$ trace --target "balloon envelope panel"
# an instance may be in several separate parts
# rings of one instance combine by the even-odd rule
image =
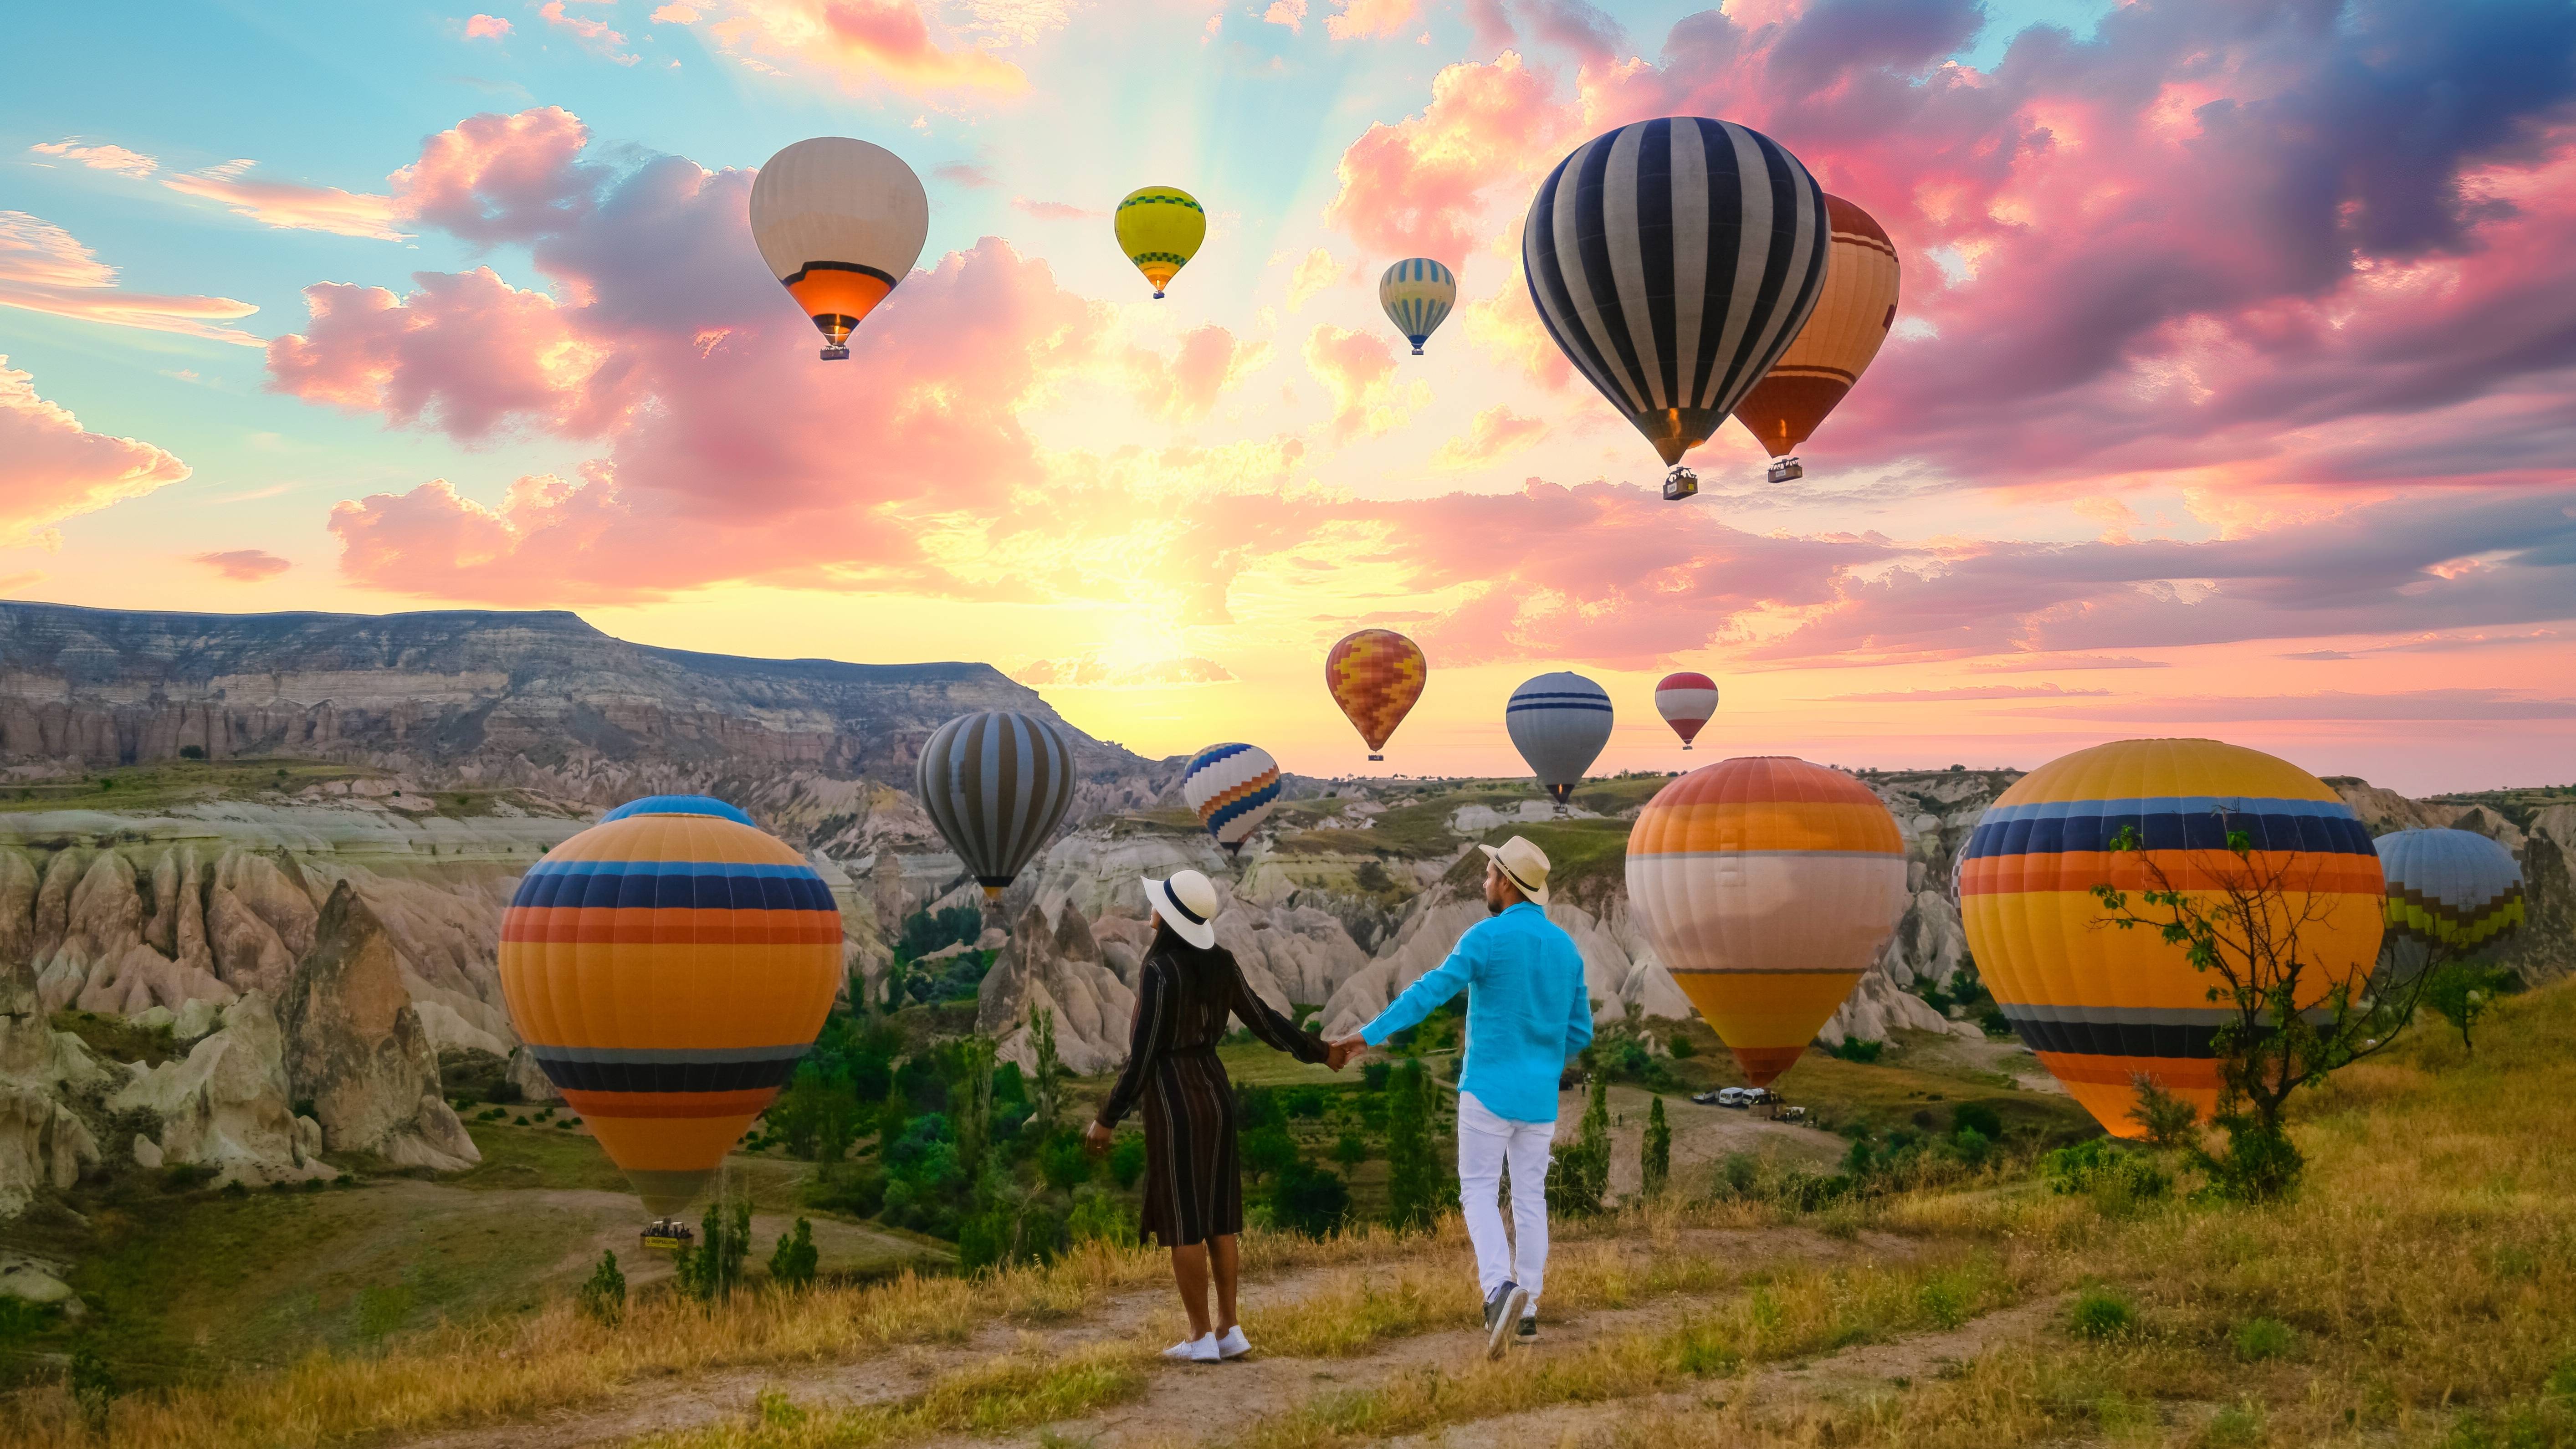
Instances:
[[[792,848],[748,825],[667,796],[656,810],[600,823],[551,850],[523,879],[502,921],[498,966],[513,1024],[533,1056],[657,1215],[674,1214],[687,1204],[785,1082],[818,1033],[841,979],[843,926],[828,887]]]
[[[1525,221],[1522,245],[1525,273],[1541,322],[1572,364],[1673,464],[1710,435],[1773,365],[1807,321],[1828,274],[1830,237],[1824,193],[1795,156],[1765,135],[1730,122],[1692,116],[1642,121],[1594,138],[1565,157],[1541,184]]]
[[[2374,843],[2384,870],[2387,902],[2386,929],[2395,967],[2403,974],[2421,970],[2436,944],[2449,953],[2462,956],[2489,952],[2516,933],[2525,918],[2523,879],[2519,864],[2501,843],[2471,831],[2446,829],[2408,829],[2379,837]]]
[[[1184,798],[1205,827],[1230,854],[1235,853],[1274,809],[1280,796],[1280,778],[1276,761],[1264,750],[1247,744],[1227,743],[1207,747],[1188,763],[1181,783]]]
[[[1897,311],[1900,270],[1896,249],[1878,223],[1856,204],[1828,194],[1826,200],[1832,232],[1832,252],[1824,286],[1812,315],[1764,378],[1733,412],[1774,457],[1795,453],[1854,386],[1888,336]]]
[[[990,711],[960,716],[941,725],[924,744],[917,770],[917,797],[945,838],[990,897],[997,897],[1059,825],[1071,802],[1075,772],[1069,745],[1046,721],[1013,711]]]
[[[1560,804],[1567,800],[1609,739],[1615,718],[1607,691],[1590,679],[1571,672],[1556,672],[1535,677],[1516,688],[1506,707],[1507,732],[1537,779]]]
[[[915,172],[891,151],[851,137],[817,137],[792,144],[770,158],[755,179],[748,207],[755,242],[768,266],[823,333],[837,346],[903,278],[919,257],[928,231],[927,196]]]
[[[1884,804],[1854,777],[1792,758],[1752,756],[1707,765],[1668,784],[1642,810],[1630,836],[1625,868],[1631,901],[1660,960],[1703,1017],[1727,1044],[1751,1083],[1766,1086],[1795,1062],[1884,947],[1908,900],[1903,837]]]
[[[2109,1132],[2128,1137],[2144,1130],[2128,1119],[2142,1074],[2209,1114],[2219,1086],[2211,1036],[2233,1011],[2207,1000],[2218,977],[2193,970],[2181,946],[2167,945],[2153,928],[2107,928],[2093,887],[2104,882],[2130,893],[2131,909],[2155,917],[2139,893],[2151,888],[2151,861],[2180,892],[2206,905],[2226,883],[2259,871],[2288,871],[2280,911],[2323,913],[2300,931],[2303,956],[2320,964],[2299,1004],[2314,1007],[2340,982],[2369,971],[2379,951],[2384,907],[2380,862],[2356,815],[2331,788],[2294,765],[2254,750],[2207,740],[2132,740],[2095,747],[2054,760],[2015,784],[1985,813],[1967,845],[1957,876],[1963,922],[1983,980],[2031,1050]],[[2144,852],[2114,852],[2111,844],[2124,826],[2136,831]],[[2242,863],[2226,846],[2230,830],[2247,834],[2253,851]]]
[[[1420,697],[1427,680],[1427,665],[1421,649],[1405,635],[1384,629],[1367,629],[1350,634],[1335,644],[1326,661],[1326,680],[1329,692],[1373,752],[1380,750]]]

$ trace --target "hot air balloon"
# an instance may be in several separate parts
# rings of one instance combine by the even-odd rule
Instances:
[[[1657,685],[1655,699],[1658,712],[1683,742],[1683,750],[1690,750],[1696,735],[1712,716],[1720,699],[1716,683],[1706,675],[1692,672],[1677,672],[1664,677]]]
[[[794,143],[774,155],[758,172],[749,200],[750,228],[763,259],[829,341],[821,355],[825,360],[847,359],[847,336],[906,276],[923,249],[929,220],[926,193],[912,169],[893,153],[868,142],[844,137],[818,137]]]
[[[1562,807],[1610,738],[1614,713],[1608,694],[1598,684],[1574,672],[1555,672],[1534,677],[1516,688],[1506,707],[1506,726],[1510,738],[1548,794]]]
[[[1452,311],[1458,290],[1454,274],[1443,264],[1426,258],[1412,258],[1392,264],[1382,276],[1378,294],[1385,314],[1410,341],[1413,355],[1422,356],[1425,342]]]
[[[1697,477],[1680,465],[1683,455],[1706,439],[1773,365],[1807,321],[1828,273],[1829,239],[1824,194],[1795,156],[1766,136],[1731,122],[1682,116],[1641,122],[1599,136],[1568,154],[1541,184],[1525,223],[1521,250],[1533,301],[1544,325],[1575,367],[1641,430],[1670,467],[1664,497],[1677,500],[1696,493]]]
[[[1763,378],[1736,406],[1733,414],[1776,459],[1768,471],[1769,481],[1781,483],[1804,476],[1795,453],[1855,384],[1884,343],[1897,311],[1901,267],[1893,244],[1875,220],[1856,204],[1828,194],[1825,198],[1831,231],[1831,257],[1822,292],[1803,328]]]
[[[1423,652],[1406,636],[1386,629],[1365,629],[1347,636],[1334,645],[1326,661],[1327,690],[1367,743],[1372,761],[1382,760],[1385,743],[1419,698],[1426,684],[1427,666]]]
[[[1076,771],[1069,746],[1058,732],[1039,718],[1012,711],[986,711],[953,718],[934,731],[922,748],[916,778],[917,798],[990,899],[997,899],[1060,823],[1072,799]]]
[[[1180,787],[1185,800],[1217,842],[1232,856],[1277,805],[1280,794],[1280,774],[1274,758],[1258,747],[1241,743],[1224,743],[1201,750],[1186,766]]]
[[[2488,953],[2516,933],[2526,916],[2521,868],[2504,845],[2476,832],[2453,829],[2410,829],[2379,836],[2374,843],[2385,877],[2386,909],[2385,930],[2393,967],[2401,979],[2422,971],[2437,949],[2447,960]]]
[[[1114,217],[1115,234],[1123,251],[1154,288],[1153,297],[1161,300],[1172,277],[1195,256],[1205,237],[1206,219],[1199,202],[1187,192],[1169,186],[1147,186],[1130,193],[1119,204]]]
[[[1628,839],[1625,873],[1631,902],[1660,960],[1705,1021],[1726,1042],[1751,1085],[1765,1088],[1796,1061],[1883,949],[1909,901],[1906,849],[1895,819],[1870,790],[1848,774],[1788,757],[1751,757],[1705,765],[1666,785],[1641,811]]]
[[[2302,889],[2288,892],[2282,908],[2322,914],[2300,931],[2302,954],[2319,965],[2309,1007],[2339,982],[2369,971],[2379,949],[2384,911],[2382,871],[2368,834],[2336,792],[2296,766],[2257,751],[2206,739],[2149,739],[2109,743],[2061,757],[2018,781],[1981,817],[1957,875],[1963,923],[1983,981],[2030,1049],[2111,1134],[2134,1138],[2145,1130],[2129,1119],[2141,1075],[2209,1115],[2220,1091],[2212,1034],[2235,1013],[2207,998],[2215,982],[2154,930],[2097,929],[2105,910],[2090,890],[2105,881],[2133,894],[2149,888],[2144,862],[2153,860],[2188,897],[2247,868],[2226,846],[2231,830],[2251,837],[2254,868],[2269,868],[2296,851]],[[2110,849],[2124,825],[2135,829],[2145,857]]]
[[[623,805],[546,854],[524,877],[502,919],[498,969],[513,1025],[536,1061],[658,1217],[683,1210],[778,1092],[820,1030],[842,978],[843,925],[829,888],[796,851],[756,828],[742,811],[704,796],[657,796]]]

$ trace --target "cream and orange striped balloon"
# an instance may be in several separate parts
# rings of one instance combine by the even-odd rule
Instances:
[[[1629,837],[1626,870],[1630,900],[1666,970],[1733,1053],[1750,1084],[1765,1087],[1795,1062],[1882,950],[1905,908],[1908,873],[1903,841],[1895,820],[1874,794],[1848,774],[1787,757],[1746,757],[1709,764],[1666,785],[1643,809]]]
[[[1802,329],[1763,378],[1735,407],[1734,416],[1776,457],[1795,453],[1860,379],[1888,337],[1898,308],[1901,265],[1893,243],[1874,218],[1854,203],[1829,194],[1824,198],[1832,230],[1831,260],[1821,296]]]

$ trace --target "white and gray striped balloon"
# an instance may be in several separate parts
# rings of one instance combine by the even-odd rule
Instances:
[[[1555,672],[1531,678],[1514,691],[1506,710],[1507,732],[1540,783],[1558,803],[1564,804],[1609,740],[1615,716],[1607,691],[1592,680],[1571,672]]]
[[[1733,122],[1678,116],[1635,123],[1592,139],[1565,157],[1540,186],[1525,224],[1522,261],[1541,321],[1575,367],[1652,441],[1669,466],[1712,434],[1798,335],[1820,295],[1832,244],[1823,191],[1795,156],[1767,136]]]
[[[945,838],[990,897],[997,897],[1060,824],[1071,802],[1076,773],[1069,746],[1060,734],[1042,719],[1012,711],[987,711],[960,716],[941,725],[924,744],[917,769],[917,797]]]

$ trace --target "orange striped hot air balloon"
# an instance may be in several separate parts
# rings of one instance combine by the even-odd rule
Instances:
[[[1389,630],[1372,628],[1356,632],[1340,640],[1327,655],[1326,681],[1333,698],[1369,745],[1371,761],[1382,760],[1385,743],[1422,694],[1428,676],[1423,651],[1405,635]]]
[[[1804,476],[1802,467],[1793,456],[1855,385],[1890,333],[1899,301],[1900,264],[1894,245],[1875,219],[1853,202],[1828,194],[1824,198],[1832,233],[1831,259],[1819,299],[1800,332],[1757,385],[1735,406],[1734,415],[1776,459],[1770,481],[1781,482]]]
[[[1643,808],[1629,837],[1625,868],[1631,902],[1668,973],[1731,1050],[1751,1085],[1766,1086],[1795,1062],[1884,947],[1905,907],[1909,872],[1898,824],[1877,797],[1852,776],[1789,757],[1749,757],[1707,765],[1668,784]]]
[[[842,974],[842,925],[829,889],[795,850],[754,827],[742,811],[703,796],[661,796],[631,802],[552,850],[525,876],[503,918],[498,966],[513,1024],[536,1060],[658,1217],[684,1209],[787,1080],[824,1021]]]
[[[2138,901],[2150,860],[2186,895],[2201,895],[2225,877],[2286,864],[2298,884],[2279,904],[2293,914],[2315,903],[2325,916],[2300,928],[2301,953],[2322,967],[2306,1006],[2321,1002],[2334,985],[2371,969],[2379,951],[2384,919],[2382,867],[2367,831],[2335,791],[2296,766],[2264,753],[2211,740],[2166,739],[2114,742],[2061,757],[2020,780],[1985,813],[1967,845],[1957,878],[1963,922],[1982,980],[2032,1051],[2109,1132],[2125,1137],[2144,1133],[2129,1117],[2142,1075],[2209,1115],[2220,1091],[2212,1034],[2234,1011],[2207,998],[2218,978],[2192,968],[2182,948],[2150,929],[2099,929],[2104,910],[2091,888],[2106,881],[2131,894],[2131,906],[2153,919],[2158,911]],[[2143,853],[2114,852],[2110,846],[2124,825],[2136,831]],[[2226,846],[2231,830],[2250,835],[2254,854],[2242,862]]]

